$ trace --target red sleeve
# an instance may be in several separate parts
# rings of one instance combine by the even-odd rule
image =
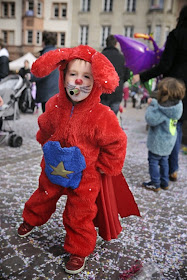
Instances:
[[[47,115],[48,114],[44,113],[38,118],[38,121],[39,129],[36,135],[36,138],[39,143],[43,146],[46,141],[51,137],[52,133],[52,127],[50,121],[50,120]]]
[[[100,169],[105,173],[109,175],[115,176],[121,173],[123,166],[125,158],[127,143],[127,137],[125,133],[122,129],[119,124],[119,122],[115,114],[114,115],[113,111],[106,110],[102,116],[102,120],[100,120],[100,125],[98,125],[97,136],[96,135],[97,139],[98,146],[100,146],[101,147],[100,152],[96,166],[96,167]],[[102,122],[102,127],[101,125]]]

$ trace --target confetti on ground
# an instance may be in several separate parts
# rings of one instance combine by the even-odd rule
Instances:
[[[1,264],[2,272],[1,279],[16,280],[28,279],[37,280],[45,279],[54,280],[64,279],[105,280],[114,280],[119,279],[121,273],[130,269],[133,263],[137,260],[141,261],[144,267],[148,263],[156,264],[161,275],[151,278],[157,280],[187,279],[185,267],[186,229],[186,200],[187,164],[186,155],[181,150],[179,177],[178,181],[170,184],[169,190],[156,193],[146,190],[141,187],[142,182],[149,179],[146,142],[147,134],[144,118],[145,107],[141,110],[127,108],[122,114],[123,126],[128,137],[127,154],[123,171],[132,192],[140,209],[142,217],[130,217],[121,219],[122,231],[118,239],[107,242],[99,238],[93,253],[88,259],[85,270],[81,273],[74,276],[65,274],[64,265],[69,255],[63,249],[65,233],[62,220],[62,215],[66,201],[66,197],[61,197],[57,204],[57,208],[48,223],[35,229],[29,237],[20,239],[15,232],[22,219],[21,215],[26,201],[37,187],[40,172],[41,148],[35,140],[35,134],[37,130],[37,115],[21,115],[16,125],[20,134],[23,130],[23,144],[20,148],[0,147],[1,158],[0,163],[1,173],[0,197],[1,219]]]

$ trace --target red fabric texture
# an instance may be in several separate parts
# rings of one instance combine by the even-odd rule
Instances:
[[[139,212],[121,172],[124,162],[126,152],[127,138],[125,133],[120,126],[117,118],[112,110],[100,103],[100,95],[104,92],[113,92],[118,83],[119,78],[114,68],[108,59],[103,55],[88,46],[80,46],[70,49],[61,49],[49,52],[40,57],[32,66],[32,72],[37,76],[42,77],[49,74],[53,70],[58,67],[60,72],[59,85],[60,92],[48,100],[46,107],[46,111],[40,115],[38,120],[39,128],[37,135],[37,140],[42,146],[48,141],[59,141],[62,147],[78,147],[85,158],[86,164],[86,168],[83,172],[81,181],[78,188],[74,190],[68,189],[64,192],[64,188],[53,184],[49,181],[45,174],[45,164],[43,159],[41,164],[42,172],[39,181],[39,187],[27,202],[23,214],[23,218],[30,224],[34,226],[43,224],[48,220],[56,208],[56,204],[61,195],[67,195],[67,200],[63,216],[63,221],[66,231],[66,236],[64,246],[65,250],[70,253],[85,257],[92,253],[95,247],[96,241],[96,233],[93,219],[99,227],[99,233],[106,240],[116,238],[122,229],[118,217],[118,213],[123,217],[130,215],[139,215]],[[64,86],[64,69],[69,61],[78,58],[91,62],[94,81],[93,89],[88,97],[74,106],[67,96]],[[102,170],[106,175],[101,175],[99,170]]]
[[[132,215],[140,216],[140,212],[132,194],[124,177],[122,173],[117,176],[111,176],[104,174],[102,176],[102,184],[101,189],[96,201],[96,204],[98,208],[97,216],[94,220],[94,225],[99,228],[99,234],[103,239],[108,241],[112,239],[116,239],[121,231],[122,229],[119,219],[118,213],[122,217],[126,217]]]
[[[63,48],[48,52],[39,57],[32,65],[31,72],[37,77],[43,77],[48,75],[54,70],[59,67],[60,73],[64,70],[68,62],[75,59],[81,59],[90,62],[92,65],[92,72],[94,80],[95,86],[103,92],[108,93],[112,93],[119,84],[119,77],[114,67],[110,61],[102,54],[89,46],[85,45],[80,45],[73,48]]]

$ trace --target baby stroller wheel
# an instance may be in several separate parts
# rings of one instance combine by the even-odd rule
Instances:
[[[19,103],[19,107],[22,113],[25,113],[26,112],[28,108],[27,101],[23,101]]]
[[[20,147],[22,144],[22,137],[15,134],[12,134],[9,139],[8,144],[10,147]]]

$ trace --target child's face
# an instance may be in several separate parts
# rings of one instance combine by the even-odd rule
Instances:
[[[65,87],[68,95],[71,99],[74,104],[83,100],[87,98],[91,92],[94,82],[92,74],[91,65],[90,63],[83,60],[77,59],[76,59],[69,62],[67,70],[65,77]]]

